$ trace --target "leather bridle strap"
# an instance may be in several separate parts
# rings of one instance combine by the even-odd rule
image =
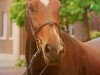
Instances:
[[[51,25],[56,25],[58,28],[58,24],[54,22],[46,22],[48,23],[44,23],[38,26],[40,27],[36,28],[35,33],[36,35],[44,26],[48,25],[53,26]]]
[[[29,18],[31,33],[32,31],[32,35],[36,37],[37,34],[44,26],[49,25],[51,25],[49,26],[55,25],[59,28],[60,28],[58,24],[59,23],[53,22],[48,22],[38,25],[38,27],[35,27],[33,23],[32,24],[32,20],[31,17],[29,13],[29,9],[27,9],[27,17]]]

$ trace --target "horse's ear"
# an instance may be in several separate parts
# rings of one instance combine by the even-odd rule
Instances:
[[[62,1],[60,0],[59,0],[60,2]]]
[[[61,0],[57,0],[60,1],[61,3]]]
[[[38,1],[39,0],[26,0],[29,5],[35,5]]]

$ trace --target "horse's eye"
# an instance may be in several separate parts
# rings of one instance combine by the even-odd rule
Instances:
[[[29,9],[31,12],[35,12],[35,9],[33,7],[29,7]]]

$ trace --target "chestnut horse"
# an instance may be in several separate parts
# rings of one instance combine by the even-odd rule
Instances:
[[[60,5],[61,5],[59,0],[28,0],[27,5],[26,22],[25,20],[26,24],[27,37],[26,44],[26,57],[27,67],[28,67],[32,58],[32,57],[34,54],[38,49],[38,48],[41,49],[41,52],[36,58],[30,67],[27,72],[27,75],[40,75],[40,74],[42,70],[43,72],[42,75],[100,75],[100,61],[99,59],[100,55],[100,51],[97,51],[90,48],[86,45],[73,38],[69,35],[59,29],[59,13]],[[43,70],[46,65],[47,65],[46,69],[43,71]]]

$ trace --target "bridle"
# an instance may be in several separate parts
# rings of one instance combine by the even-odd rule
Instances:
[[[41,24],[37,25],[39,26],[37,27],[36,28],[32,22],[31,15],[30,17],[29,5],[27,3],[26,10],[26,16],[28,17],[30,25],[31,34],[34,38],[34,39],[36,42],[37,50],[35,54],[33,56],[31,60],[29,65],[23,75],[25,75],[27,71],[30,67],[32,64],[32,63],[36,57],[40,54],[41,50],[41,48],[39,44],[39,40],[37,36],[37,34],[44,26],[48,25],[53,26],[51,25],[56,25],[57,26],[59,31],[60,31],[60,27],[59,27],[58,23],[54,22],[48,22]],[[48,65],[42,70],[42,72],[38,75],[42,75],[42,74],[47,67]]]
[[[51,22],[46,22],[42,24],[39,24],[38,27],[35,27],[35,26],[32,21],[32,20],[29,9],[29,4],[27,4],[26,9],[26,16],[28,17],[30,25],[31,34],[34,38],[35,42],[36,40],[36,44],[38,47],[36,48],[40,48],[39,45],[39,41],[38,43],[39,39],[37,36],[37,33],[44,27],[48,25],[52,26],[55,25],[58,27],[59,33],[60,31],[60,27],[58,26],[61,26],[57,23],[52,21],[53,22],[49,21]]]
[[[58,23],[51,21],[53,22],[49,21],[51,22],[46,22],[42,24],[39,24],[38,27],[35,27],[35,26],[32,21],[29,9],[29,4],[27,4],[26,15],[29,19],[30,27],[32,35],[36,38],[37,37],[37,33],[45,26],[48,25],[53,26],[51,25],[56,25],[59,29],[59,27]]]

